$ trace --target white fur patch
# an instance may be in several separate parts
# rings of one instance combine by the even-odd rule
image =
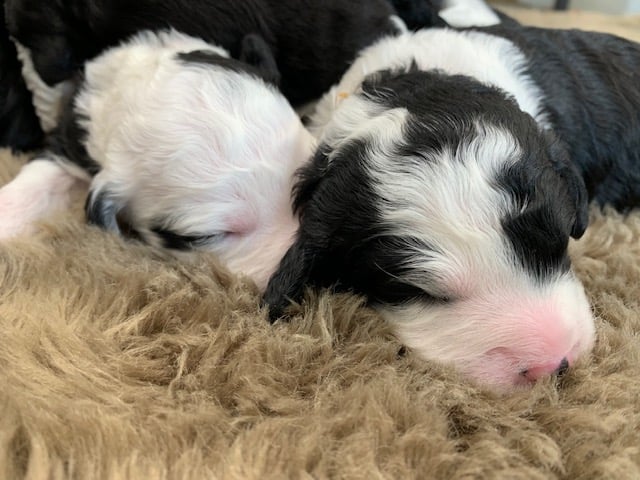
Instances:
[[[500,19],[496,13],[482,0],[446,0],[442,8],[437,14],[448,23],[447,24],[453,27],[460,28],[475,26],[488,26],[495,25],[500,23]]]
[[[402,137],[402,123],[412,119],[386,114],[384,128],[373,129],[390,131],[388,137],[372,135],[375,140],[368,149],[371,168],[370,174],[376,181],[374,185],[377,194],[382,200],[381,210],[383,225],[397,236],[422,238],[434,250],[416,251],[410,267],[417,277],[403,278],[408,282],[438,296],[449,297],[454,294],[464,295],[466,286],[470,280],[461,277],[491,278],[504,276],[504,272],[514,269],[513,254],[506,243],[501,221],[522,208],[515,204],[507,192],[497,187],[496,179],[501,171],[519,160],[521,152],[517,142],[508,132],[492,127],[476,126],[476,136],[453,151],[431,152],[434,158],[407,163],[406,169],[394,153],[394,148]],[[420,273],[429,272],[429,281]],[[516,275],[527,276],[526,272],[520,271]]]

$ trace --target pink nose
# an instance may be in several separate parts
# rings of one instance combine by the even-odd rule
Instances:
[[[556,363],[532,367],[521,372],[521,375],[530,381],[536,381],[542,377],[554,375],[561,376],[566,373],[569,367],[569,363],[566,357],[561,360],[560,364]]]

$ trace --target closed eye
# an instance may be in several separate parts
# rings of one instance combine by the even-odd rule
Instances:
[[[388,303],[395,304],[400,304],[412,301],[416,301],[433,305],[440,304],[447,304],[453,301],[452,297],[438,293],[426,291],[422,288],[409,283],[397,280],[390,283],[382,290],[377,293],[378,300]]]
[[[398,289],[404,293],[407,297],[433,304],[445,304],[453,302],[453,297],[447,294],[443,294],[442,289],[437,289],[441,291],[436,291],[432,289],[425,289],[424,287],[416,285],[412,283],[398,279],[395,285],[398,285]]]
[[[436,292],[417,285],[407,280],[406,276],[402,275],[393,274],[387,269],[381,267],[379,263],[375,263],[376,267],[388,277],[384,283],[379,285],[382,288],[375,288],[372,296],[377,301],[394,304],[401,304],[410,301],[415,300],[432,304],[444,304],[452,302],[452,297],[448,295],[444,295],[440,292]]]
[[[189,250],[220,240],[226,236],[227,234],[223,232],[207,235],[190,235],[180,234],[171,230],[158,227],[151,228],[151,231],[158,235],[162,241],[165,248],[184,251]]]

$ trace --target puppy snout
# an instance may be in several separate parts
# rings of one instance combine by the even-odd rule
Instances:
[[[569,370],[569,362],[566,356],[558,363],[554,363],[532,367],[521,372],[521,375],[531,382],[536,381],[542,377],[551,376],[562,376]]]

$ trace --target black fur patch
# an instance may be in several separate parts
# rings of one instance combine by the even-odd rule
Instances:
[[[21,73],[21,65],[17,57],[16,49],[10,38],[5,26],[4,1],[0,5],[0,147],[7,147],[17,151],[23,151],[35,149],[41,147],[43,138],[43,133],[32,103],[32,96],[26,86]]]
[[[435,26],[446,26],[446,23],[437,15],[442,6],[442,0],[390,0],[398,15],[405,23],[410,30],[417,30],[424,28]]]
[[[177,57],[181,62],[217,66],[235,72],[249,75],[260,79],[275,86],[279,84],[280,78],[276,63],[268,46],[260,36],[253,34],[244,38],[241,56],[245,61],[239,61],[232,58],[223,57],[210,50],[200,50],[182,53],[177,53]]]
[[[75,111],[73,103],[76,93],[83,81],[83,75],[77,74],[74,79],[75,87],[69,97],[63,100],[63,106],[60,118],[57,127],[47,136],[45,144],[46,149],[64,158],[83,169],[92,176],[96,175],[101,169],[100,165],[88,154],[85,144],[88,134],[86,130],[81,124],[82,118]]]

